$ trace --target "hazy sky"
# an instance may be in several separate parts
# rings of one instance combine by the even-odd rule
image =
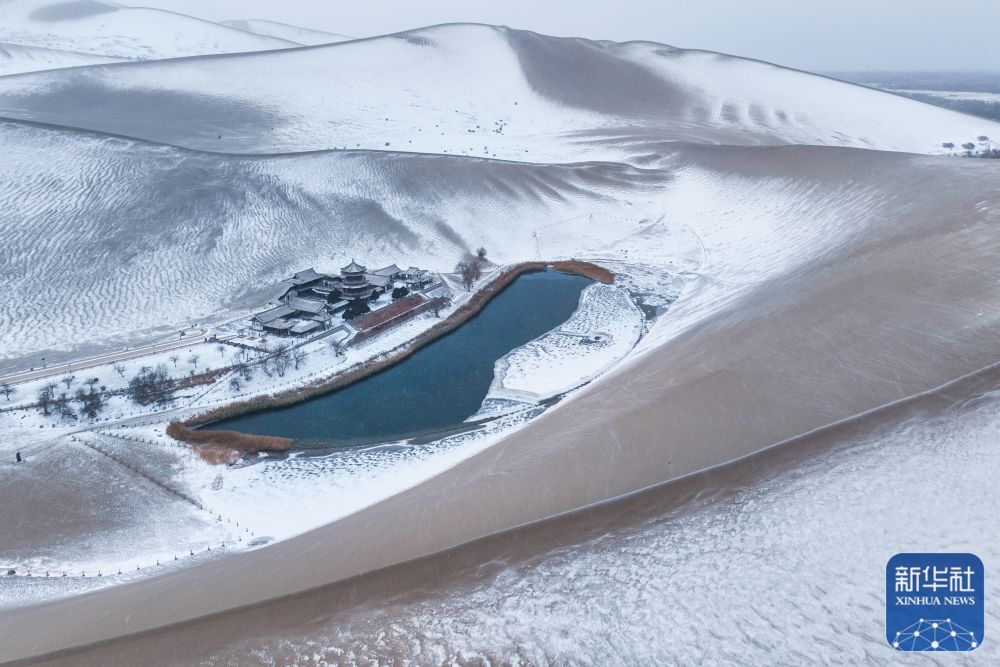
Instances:
[[[617,40],[644,39],[685,47],[708,49],[757,58],[809,70],[886,69],[1000,69],[1000,0],[451,0],[123,0],[123,4],[163,7],[210,20],[265,18],[356,36],[369,36],[445,22],[475,22],[506,25],[559,36],[576,36]]]

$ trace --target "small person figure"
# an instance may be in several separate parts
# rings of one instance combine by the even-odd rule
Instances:
[[[16,461],[17,463],[21,463],[22,461],[22,457],[20,452],[18,451],[16,454]]]

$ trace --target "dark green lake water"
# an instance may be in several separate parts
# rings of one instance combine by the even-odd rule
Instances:
[[[346,445],[388,441],[457,427],[478,410],[492,382],[495,361],[511,351],[568,320],[577,307],[582,290],[592,283],[590,279],[549,270],[522,275],[500,294],[490,301],[479,314],[448,335],[423,348],[407,359],[383,372],[340,390],[288,407],[230,419],[203,427],[216,430],[234,430],[256,434],[289,437],[299,442]]]

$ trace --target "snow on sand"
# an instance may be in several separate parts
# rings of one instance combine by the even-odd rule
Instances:
[[[495,378],[487,396],[486,401],[502,399],[532,403],[564,393],[585,383],[626,356],[638,341],[643,332],[643,316],[624,289],[613,285],[595,284],[585,289],[581,295],[579,307],[566,323],[506,355],[495,363]]]

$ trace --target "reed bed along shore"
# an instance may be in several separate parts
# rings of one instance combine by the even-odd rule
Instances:
[[[292,446],[293,440],[289,438],[255,435],[234,431],[204,431],[192,429],[178,421],[171,421],[166,428],[166,434],[175,439],[190,444],[201,457],[210,463],[232,463],[246,452],[285,451]]]
[[[216,408],[188,419],[182,424],[186,427],[195,427],[265,410],[284,407],[338,390],[378,373],[406,359],[420,349],[453,331],[480,312],[490,301],[523,274],[551,269],[587,277],[598,282],[609,283],[614,282],[614,274],[607,269],[588,262],[576,260],[524,262],[504,269],[493,279],[473,294],[469,300],[444,319],[406,343],[380,357],[365,362],[327,379],[278,393],[236,402]],[[235,431],[217,431],[213,433],[240,433]]]

